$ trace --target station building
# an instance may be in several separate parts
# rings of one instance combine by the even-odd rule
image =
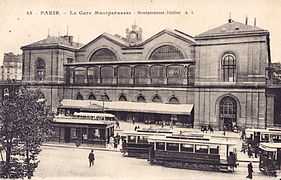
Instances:
[[[165,29],[145,40],[141,37],[143,30],[135,25],[130,28],[126,29],[126,37],[104,33],[84,45],[73,42],[73,37],[68,35],[57,37],[49,36],[42,40],[21,47],[23,54],[23,81],[29,88],[34,89],[40,88],[48,103],[55,112],[59,108],[80,104],[85,108],[75,107],[79,110],[94,111],[102,107],[106,111],[116,113],[119,119],[123,120],[146,121],[160,121],[164,120],[185,121],[195,127],[199,127],[203,125],[210,125],[216,129],[230,129],[236,126],[243,128],[249,127],[262,128],[274,126],[274,96],[266,94],[267,84],[267,69],[270,65],[270,51],[269,32],[256,26],[245,24],[229,19],[227,23],[192,37],[184,31]]]

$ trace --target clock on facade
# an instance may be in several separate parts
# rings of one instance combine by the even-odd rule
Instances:
[[[131,34],[129,35],[131,43],[132,42],[136,42],[137,38],[137,33],[133,31],[129,33]]]

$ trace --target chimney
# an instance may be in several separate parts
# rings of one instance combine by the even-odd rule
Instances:
[[[229,12],[229,16],[228,23],[232,23],[233,22],[231,16],[231,12]]]
[[[254,27],[256,27],[256,16],[254,19]]]
[[[245,25],[248,25],[248,17],[246,15],[245,21]]]
[[[68,40],[71,45],[73,44],[73,36],[68,36]]]

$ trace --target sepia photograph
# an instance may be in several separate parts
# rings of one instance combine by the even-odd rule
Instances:
[[[281,52],[277,53],[281,47],[281,0],[214,0],[210,1],[198,0],[68,0],[1,0],[0,7],[0,179],[69,180],[176,180],[281,180]]]

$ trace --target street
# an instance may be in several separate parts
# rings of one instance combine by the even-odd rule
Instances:
[[[147,160],[123,157],[120,152],[102,151],[95,151],[95,156],[96,158],[94,167],[89,168],[88,163],[88,154],[90,149],[56,147],[43,146],[43,150],[40,154],[40,163],[34,174],[34,179],[96,179],[108,180],[131,179],[142,180],[146,179],[167,180],[191,180],[210,179],[214,180],[225,179],[238,179],[236,180],[246,179],[247,173],[247,163],[241,163],[234,173],[213,172],[183,169],[170,168],[159,166],[151,166]],[[278,178],[268,177],[261,174],[258,169],[258,164],[254,162],[254,171],[253,176],[255,180],[276,179],[280,179]]]

